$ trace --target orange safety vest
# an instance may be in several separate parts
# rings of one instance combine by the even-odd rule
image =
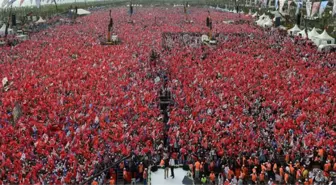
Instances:
[[[252,176],[252,181],[256,183],[257,181],[257,175],[253,173]]]
[[[230,169],[229,168],[228,175],[228,179],[231,180],[232,179],[234,174],[232,170]]]
[[[309,180],[309,184],[312,185],[313,183],[313,179],[311,177]]]
[[[93,181],[92,184],[93,185],[98,185],[98,182],[97,181]]]
[[[198,171],[200,170],[200,165],[201,165],[199,161],[198,160],[195,164],[195,170],[199,170]]]
[[[162,159],[160,163],[160,166],[164,166],[164,160]]]
[[[209,178],[210,178],[211,181],[215,181],[215,174],[213,173],[211,173]]]
[[[324,171],[327,172],[330,170],[331,164],[330,163],[326,163],[324,166]]]
[[[143,172],[143,165],[141,163],[138,168],[140,174],[141,173]]]
[[[241,173],[240,169],[236,168],[235,171],[235,175],[238,179]]]
[[[115,185],[115,180],[114,179],[110,179],[109,183],[111,184],[109,185]]]
[[[264,173],[260,173],[259,178],[259,180],[263,182],[265,179],[265,174]]]
[[[323,149],[319,149],[318,151],[318,155],[321,157],[325,156],[324,155],[324,150]]]

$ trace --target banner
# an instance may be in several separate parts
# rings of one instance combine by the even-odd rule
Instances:
[[[328,1],[322,1],[320,5],[319,14],[320,18],[321,17],[328,3]]]
[[[333,12],[332,15],[335,16],[336,14],[336,0],[334,0],[333,8]]]
[[[275,0],[275,8],[277,11],[279,7],[278,6],[279,1],[277,0]]]
[[[312,18],[318,11],[320,6],[320,2],[314,2],[313,5],[311,15]]]
[[[285,0],[279,0],[279,8],[281,13],[283,13],[283,9],[285,2]]]
[[[17,0],[8,0],[8,2],[7,6],[9,7]]]
[[[290,8],[290,6],[293,1],[291,0],[289,1],[288,2],[288,7],[287,11],[289,14]]]
[[[303,2],[300,0],[298,0],[296,3],[296,7],[297,5],[296,10],[295,16],[296,14],[297,16],[300,12],[301,6],[302,8]]]
[[[311,15],[312,2],[308,1],[306,3],[306,7],[307,17],[310,17]]]
[[[40,8],[41,2],[41,0],[37,0],[35,1],[36,3],[37,8]]]
[[[25,0],[23,0],[20,1],[20,5],[21,7],[24,1]]]

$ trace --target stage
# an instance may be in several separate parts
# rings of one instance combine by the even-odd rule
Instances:
[[[165,179],[164,178],[164,170],[162,169],[157,169],[159,170],[155,172],[151,172],[151,176],[152,182],[151,180],[151,185],[183,185],[182,181],[184,177],[187,173],[187,171],[185,171],[181,168],[175,168],[174,170],[175,178],[173,179],[170,177],[171,173],[170,168],[169,171],[169,178]]]

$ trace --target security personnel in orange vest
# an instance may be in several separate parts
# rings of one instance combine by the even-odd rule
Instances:
[[[326,164],[324,166],[324,171],[328,173],[331,168],[331,166],[330,161],[326,161]]]
[[[109,184],[111,185],[115,185],[116,183],[114,178],[113,177],[112,175],[109,181]]]
[[[233,179],[234,173],[231,169],[230,169],[229,169],[228,174],[228,178],[231,182],[232,177]]]
[[[94,179],[94,181],[90,184],[93,185],[98,185],[98,183],[96,179]]]
[[[123,173],[124,182],[126,185],[128,177],[128,174],[125,167]]]
[[[251,179],[253,184],[257,184],[257,174],[256,173],[252,173],[251,175]]]
[[[248,174],[248,169],[244,164],[242,167],[242,172],[246,174],[244,175]]]
[[[262,185],[265,181],[265,172],[261,172],[259,176],[260,185],[261,183]]]
[[[215,173],[212,171],[210,174],[209,178],[212,184],[215,184],[215,178],[216,180],[215,175]]]

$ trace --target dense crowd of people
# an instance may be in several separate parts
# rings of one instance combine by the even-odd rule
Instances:
[[[262,30],[252,24],[246,24],[251,19],[236,14],[211,11],[214,37],[218,40],[217,46],[211,47],[191,42],[188,33],[209,33],[205,23],[208,12],[203,8],[191,8],[189,17],[194,23],[185,23],[183,9],[175,8],[138,8],[132,17],[134,24],[128,23],[129,17],[125,8],[112,8],[112,15],[114,22],[113,32],[119,36],[122,44],[113,46],[101,46],[100,39],[106,36],[109,17],[109,10],[99,10],[89,16],[77,18],[78,23],[61,25],[35,33],[30,40],[13,47],[4,47],[0,52],[0,79],[9,79],[3,84],[0,94],[0,184],[41,184],[79,183],[97,172],[97,167],[103,169],[102,164],[108,164],[132,153],[138,156],[148,156],[159,159],[173,157],[177,164],[189,165],[194,178],[202,180],[203,174],[214,181],[214,174],[222,179],[218,182],[238,184],[249,182],[257,183],[271,181],[290,184],[319,182],[310,174],[315,167],[324,171],[323,176],[330,178],[330,172],[336,170],[335,155],[336,145],[335,108],[336,76],[334,67],[336,54],[318,54],[308,41],[281,35],[275,30]],[[164,133],[166,125],[162,123],[158,100],[158,93],[163,85],[172,92],[174,104],[169,107],[168,131]],[[162,33],[186,33],[181,39],[169,39],[170,49],[162,47]],[[245,19],[242,24],[223,24],[224,20],[236,20]],[[157,52],[157,60],[149,61],[152,50]],[[149,166],[148,161],[136,177],[143,178],[142,171]],[[138,161],[132,165],[137,166],[143,164]]]

